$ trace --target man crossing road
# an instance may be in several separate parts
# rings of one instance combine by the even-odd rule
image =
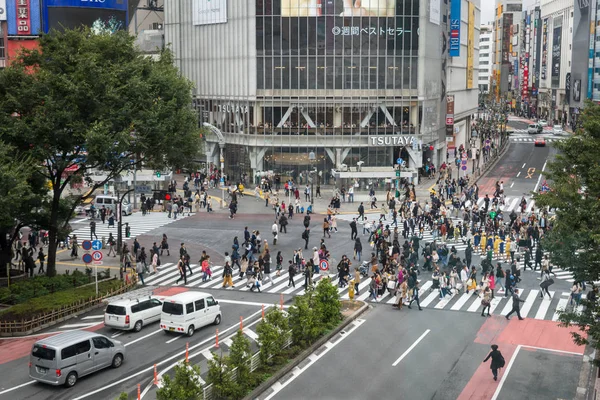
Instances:
[[[512,310],[505,316],[508,321],[510,319],[510,315],[516,312],[517,315],[519,320],[525,319],[521,317],[520,310],[520,303],[524,303],[525,301],[521,299],[520,298],[518,294],[519,293],[519,289],[515,288],[512,295]]]

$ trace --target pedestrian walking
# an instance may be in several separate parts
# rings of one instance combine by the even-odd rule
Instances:
[[[160,264],[159,265],[158,251],[156,250],[151,250],[152,257],[152,261],[153,273],[156,274],[157,272],[157,268]]]
[[[417,281],[416,280],[412,290],[413,291],[412,298],[409,303],[408,306],[409,309],[413,309],[412,308],[411,306],[414,301],[416,301],[418,308],[421,312],[423,310],[420,305],[419,298],[419,282]]]
[[[481,314],[482,317],[486,317],[485,312],[487,309],[487,316],[490,317],[491,299],[492,295],[492,291],[489,286],[485,287],[484,291],[483,291],[481,303],[483,307]]]
[[[233,270],[229,263],[225,263],[224,269],[223,272],[223,283],[222,287],[225,288],[229,287],[233,288],[234,286],[232,279]]]
[[[38,259],[40,265],[39,267],[38,274],[40,274],[44,273],[44,265],[45,257],[46,257],[43,251],[43,248],[40,248],[37,259]]]
[[[550,277],[549,271],[544,267],[542,270],[542,276],[540,284],[541,291],[540,296],[543,300],[545,296],[545,294],[547,294],[551,301],[552,297],[548,289],[550,285],[554,284],[554,280]]]
[[[356,239],[358,235],[356,218],[354,218],[353,218],[351,223],[350,221],[351,233],[351,240],[355,240]]]
[[[268,279],[272,287],[273,281],[271,275],[271,258],[270,254],[268,250],[267,249],[265,253],[263,256],[263,278],[261,282],[261,283],[264,287],[265,283],[265,280]]]
[[[520,303],[524,303],[524,300],[520,299],[519,294],[518,296],[519,291],[516,287],[513,291],[512,298],[512,308],[510,312],[504,317],[508,320],[509,320],[511,315],[516,312],[517,315],[519,320],[525,319],[521,317],[520,312]]]
[[[98,237],[96,233],[96,223],[93,219],[90,223],[90,240],[91,240],[95,237],[97,240],[98,238]]]
[[[483,362],[487,362],[491,357],[491,362],[490,369],[492,370],[493,378],[496,382],[498,375],[498,369],[505,367],[505,360],[503,356],[499,350],[497,344],[492,344],[491,347],[492,350],[484,360]]]
[[[187,285],[187,271],[185,265],[185,261],[183,256],[181,256],[178,262],[177,266],[180,274],[180,278],[176,280],[176,284],[179,284],[179,281],[183,279],[185,285]]]
[[[305,249],[308,249],[308,246],[310,234],[310,230],[307,226],[302,234],[302,239],[306,240],[305,241]]]
[[[354,250],[354,254],[353,259],[359,258],[358,259],[359,263],[360,262],[363,248],[362,250],[362,244],[360,240],[360,238],[356,237],[355,239]]]
[[[331,237],[331,236],[329,232],[330,228],[330,226],[329,222],[327,218],[324,218],[324,221],[322,225],[323,231],[323,238],[324,238],[326,234],[330,239]]]
[[[289,260],[288,273],[289,278],[287,287],[293,286],[291,287],[295,288],[295,284],[294,279],[296,272],[296,270],[295,265],[294,265],[292,260]]]
[[[166,234],[163,234],[162,237],[161,245],[160,256],[162,256],[164,251],[168,252],[167,253],[167,256],[170,256],[169,246],[168,243],[168,239]]]
[[[79,245],[78,244],[78,240],[76,235],[73,235],[71,242],[72,242],[71,255],[69,255],[73,258],[78,258],[78,249]]]
[[[138,276],[138,279],[141,281],[142,285],[145,285],[144,280],[144,276],[143,278],[144,272],[144,266],[141,264],[143,263],[137,263],[136,267],[136,271]]]

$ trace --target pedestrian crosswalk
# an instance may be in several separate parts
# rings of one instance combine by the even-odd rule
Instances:
[[[152,212],[144,215],[140,212],[136,212],[131,215],[123,217],[122,224],[122,228],[123,240],[129,240],[158,228],[169,224],[181,219],[186,218],[195,213],[188,214],[186,213],[178,216],[177,220],[168,217],[167,212]],[[117,225],[116,221],[114,227],[109,227],[107,221],[104,225],[100,220],[96,219],[96,234],[99,239],[108,239],[110,232],[116,238],[118,234]],[[71,234],[77,236],[79,240],[90,239],[90,230],[89,223],[84,227],[76,230]],[[127,223],[130,229],[130,236],[126,238],[125,231]]]
[[[472,292],[468,294],[460,292],[441,298],[438,289],[432,289],[432,280],[421,282],[419,294],[420,304],[423,308],[474,313],[482,311],[481,299],[477,294]],[[557,320],[560,312],[568,308],[569,292],[560,292],[550,291],[552,298],[541,298],[541,288],[519,290],[519,296],[525,301],[521,307],[521,316],[543,320]],[[289,277],[286,272],[277,277],[273,272],[272,277],[272,283],[267,279],[261,289],[262,293],[301,295],[305,293],[303,275],[297,275],[293,278],[295,286],[288,286]],[[203,275],[196,264],[191,264],[193,275],[187,277],[187,283],[182,285],[189,288],[202,289],[222,289],[223,281],[222,277],[223,267],[218,265],[213,268],[212,280],[203,281]],[[168,263],[161,266],[158,273],[145,278],[146,285],[160,286],[165,285],[175,285],[180,276],[175,264]],[[490,314],[505,315],[512,309],[512,300],[510,296],[505,297],[503,291],[496,291],[495,296],[490,305]],[[359,289],[353,299],[368,301],[370,297],[369,288],[372,278],[364,278],[359,285]],[[234,271],[233,283],[234,287],[230,290],[250,291],[246,284],[246,277],[242,278]],[[391,305],[395,303],[395,295],[387,289],[384,295],[377,297],[377,303]],[[349,299],[348,286],[339,287],[338,277],[331,275],[332,283],[337,286],[340,299]],[[317,282],[327,275],[321,275],[314,280]]]
[[[537,137],[512,137],[511,136],[510,141],[516,143],[531,143],[535,142],[536,138]],[[556,137],[550,138],[545,138],[546,143],[550,143],[557,142],[565,140],[565,138]]]

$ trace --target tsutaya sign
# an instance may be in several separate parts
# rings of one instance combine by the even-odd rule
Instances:
[[[414,136],[398,136],[386,135],[384,136],[369,136],[369,145],[374,146],[412,146],[417,143],[417,138]]]

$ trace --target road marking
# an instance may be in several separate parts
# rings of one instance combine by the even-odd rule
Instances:
[[[218,302],[221,303],[233,304],[246,305],[262,307],[263,305],[267,306],[266,305],[265,303],[252,302],[233,300],[221,299],[217,299]],[[291,306],[287,305],[284,305],[284,308],[288,308]]]
[[[455,303],[451,308],[451,310],[460,310],[461,307],[472,297],[472,293],[466,294],[468,293],[463,293],[462,295]]]
[[[538,180],[535,186],[534,191],[535,192],[537,192],[537,190],[540,184],[542,176],[542,174],[540,174],[538,178]]]
[[[547,161],[546,161],[543,166],[542,168],[542,172],[544,172],[547,164]]]
[[[199,353],[202,355],[209,361],[213,359],[214,357],[213,353],[209,350],[211,349],[206,349]]]
[[[145,339],[162,331],[162,329],[159,329],[155,331],[146,335],[129,342],[124,344],[125,347]]]
[[[520,311],[523,318],[527,317],[527,316],[533,305],[539,293],[539,290],[532,289],[529,293],[523,306]]]
[[[101,323],[103,322],[90,322],[92,323],[87,322],[89,323],[71,324],[60,326],[60,328],[73,328],[90,327]]]
[[[555,352],[565,354],[576,355],[581,356],[585,355],[584,354],[583,350],[581,353],[568,351],[555,349],[539,347],[527,345],[521,345],[522,348],[526,348],[538,350],[543,350],[551,352]]]
[[[182,335],[180,334],[177,335],[177,336],[172,339],[171,339],[165,342],[168,344],[173,342],[179,339],[179,337],[180,339]]]
[[[104,315],[95,315],[93,316],[89,316],[81,318],[81,320],[95,319],[98,318],[104,318]]]
[[[526,164],[525,162],[522,167],[523,168],[525,168]]]
[[[509,362],[504,372],[496,390],[491,400],[496,400],[498,397],[505,382],[507,377],[522,346],[518,345]]]
[[[508,300],[505,306],[502,310],[500,314],[505,316],[507,314],[512,310],[512,295],[509,294],[508,299]],[[522,290],[519,290],[519,292],[517,294],[518,297],[520,297],[522,292]]]
[[[561,298],[558,303],[556,307],[555,313],[553,314],[552,321],[558,321],[560,315],[560,311],[564,311],[566,308],[568,304],[570,297],[566,297],[568,298]]]
[[[88,221],[88,219],[87,218],[83,218],[85,219],[81,219],[76,221],[71,222],[74,224],[80,223]]]
[[[515,182],[513,181],[510,186],[511,189],[513,187]]]
[[[540,320],[544,320],[547,312],[551,304],[552,300],[553,299],[546,299],[544,295],[544,298],[534,318]],[[554,291],[550,291],[550,295],[554,298]]]
[[[535,173],[536,168],[532,168],[534,167],[528,169],[526,179],[531,179],[533,178],[533,174]]]
[[[22,384],[2,391],[0,391],[0,395],[16,390],[21,388],[32,384],[38,382],[34,380]]]
[[[420,342],[425,338],[430,331],[430,329],[428,329],[407,349],[392,365],[393,367],[397,366],[419,343]]]
[[[111,338],[115,338],[120,336],[125,332],[121,331],[116,333],[112,335],[111,334]]]
[[[521,172],[522,171],[519,171],[516,177],[518,178],[520,176]]]
[[[345,330],[346,333],[336,342],[328,345],[322,346],[326,348],[317,356],[313,354],[310,358],[310,362],[308,363],[301,369],[297,367],[293,370],[294,372],[291,378],[287,379],[284,383],[276,382],[272,387],[271,385],[272,393],[267,397],[263,400],[269,400],[272,398],[284,388],[292,382],[305,371],[326,354],[333,348],[343,341],[347,337],[362,325],[366,321],[361,319],[357,319],[352,323],[353,327],[349,330]]]

